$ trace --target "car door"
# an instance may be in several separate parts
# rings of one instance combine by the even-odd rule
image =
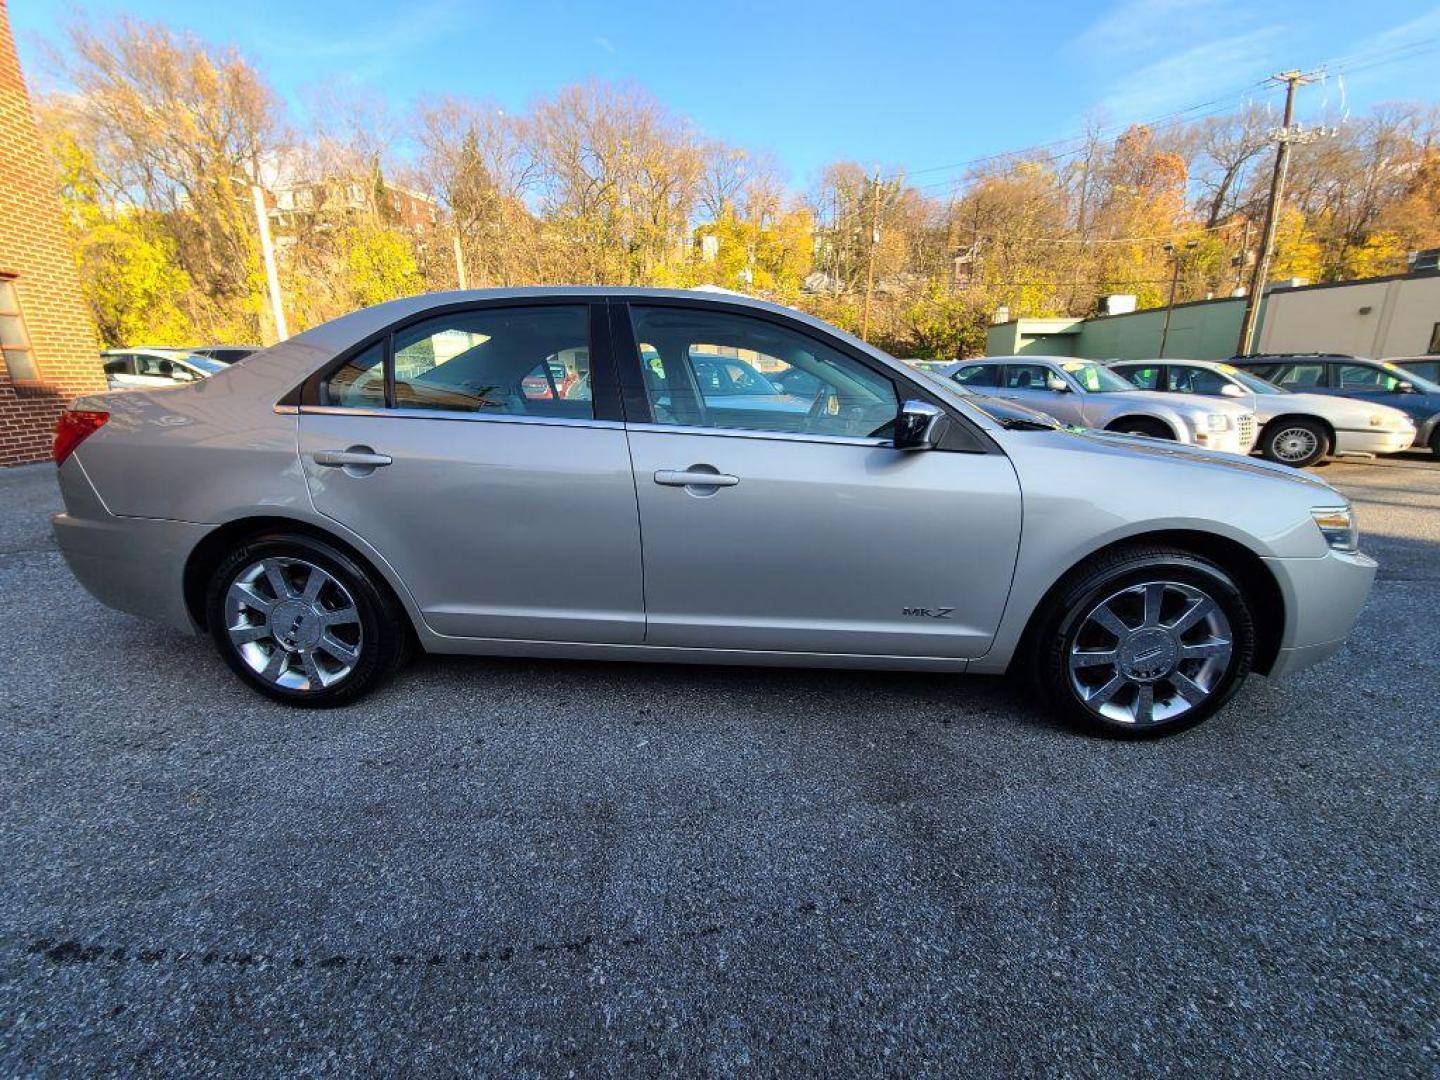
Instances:
[[[1257,407],[1255,394],[1223,373],[1210,368],[1180,364],[1166,366],[1163,386],[1168,392],[1192,395],[1242,404],[1253,411]]]
[[[1075,385],[1046,364],[1007,363],[1001,386],[997,393],[1028,407],[1048,414],[1066,425],[1085,425],[1084,396]]]
[[[608,341],[604,302],[530,302],[454,306],[396,325],[306,384],[299,422],[300,457],[315,507],[370,542],[403,579],[431,630],[458,637],[573,642],[639,643],[645,631],[636,494]],[[557,393],[553,364],[578,375],[569,395]]]
[[[1337,362],[1331,365],[1330,372],[1333,393],[1341,396],[1358,398],[1403,409],[1414,402],[1406,400],[1411,396],[1399,389],[1406,380],[1402,374],[1388,371],[1377,364],[1364,364],[1349,362]]]
[[[876,656],[970,658],[987,652],[1003,610],[1015,562],[1020,523],[1019,485],[1009,461],[980,433],[957,430],[974,452],[896,450],[887,438],[901,399],[928,397],[919,387],[805,323],[739,306],[651,300],[615,304],[616,354],[620,364],[644,546],[647,644],[668,647]],[[739,360],[772,383],[793,384],[788,368],[813,376],[816,391],[801,407],[760,411],[734,408],[733,395],[696,374],[722,358]]]

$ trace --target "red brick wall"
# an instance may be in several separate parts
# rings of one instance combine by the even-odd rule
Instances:
[[[16,387],[8,371],[0,364],[0,466],[46,459],[56,418],[69,400],[80,394],[106,390],[96,336],[81,290],[64,225],[53,165],[41,142],[16,53],[5,0],[0,0],[0,273],[13,274],[40,377],[40,384]]]

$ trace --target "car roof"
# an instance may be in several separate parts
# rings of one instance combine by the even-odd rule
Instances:
[[[1374,362],[1370,358],[1346,354],[1327,352],[1303,352],[1301,353],[1272,353],[1254,354],[1243,357],[1233,357],[1227,362],[1238,365],[1246,363],[1267,362],[1275,360],[1304,359]]]

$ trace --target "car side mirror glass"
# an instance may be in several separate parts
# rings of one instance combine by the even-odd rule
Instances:
[[[1220,392],[1222,396],[1233,397],[1241,397],[1245,396],[1245,392],[1238,386],[1232,383],[1225,383],[1221,388]]]
[[[1070,389],[1067,383],[1062,379],[1054,375],[1048,375],[1046,381],[1046,388],[1052,392],[1061,393],[1069,393]]]
[[[917,450],[931,449],[936,445],[942,433],[945,417],[943,410],[927,402],[918,400],[908,400],[901,404],[895,422],[893,444],[896,449]]]
[[[1402,381],[1398,383],[1397,388],[1399,392],[1408,394],[1417,392],[1415,384],[1409,381]]]

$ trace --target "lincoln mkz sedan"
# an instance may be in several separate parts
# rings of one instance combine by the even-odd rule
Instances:
[[[1105,734],[1151,735],[1186,728],[1218,710],[1252,670],[1279,677],[1338,650],[1368,592],[1376,565],[1359,551],[1351,506],[1329,486],[1289,468],[1158,439],[1059,428],[1050,418],[923,373],[810,316],[763,302],[680,291],[569,288],[450,293],[389,302],[319,326],[189,386],[81,398],[59,421],[54,452],[66,510],[53,520],[60,547],[79,580],[105,604],[212,637],[231,669],[258,691],[291,704],[335,705],[353,700],[393,672],[414,648],[436,653],[1025,674],[1057,714]]]

